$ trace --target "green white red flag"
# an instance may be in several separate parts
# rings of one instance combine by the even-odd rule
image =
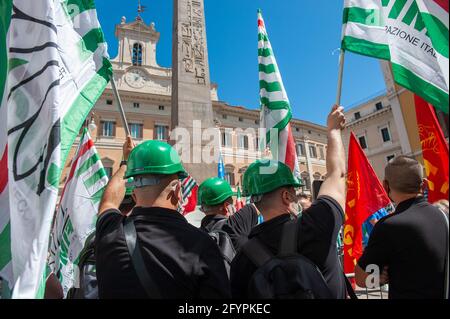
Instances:
[[[267,146],[271,141],[271,129],[276,131],[278,139],[278,145],[274,145],[276,149],[270,144],[272,153],[279,161],[284,163],[290,167],[296,177],[300,179],[300,174],[295,142],[292,132],[290,122],[292,118],[292,114],[291,107],[283,82],[273,50],[270,42],[261,10],[258,10],[258,50],[259,72],[260,94],[261,113],[262,123],[267,131],[266,140]]]
[[[13,298],[43,298],[45,283],[45,269],[51,224],[55,209],[61,172],[70,149],[86,117],[108,83],[111,73],[111,65],[108,59],[106,43],[96,15],[94,0],[35,0],[31,1],[13,0],[2,0],[0,6],[0,118],[6,122],[0,128],[0,275],[4,280],[4,284],[11,290]]]
[[[72,161],[71,168],[67,177],[53,227],[49,251],[49,266],[61,283],[65,298],[70,288],[74,287],[79,288],[79,279],[78,262],[87,238],[95,231],[99,204],[109,179],[87,129],[85,127],[77,150]]]
[[[344,7],[342,48],[356,53],[390,61],[395,81],[402,86],[412,91],[442,111],[448,113],[449,107],[449,25],[448,0],[344,0]]]

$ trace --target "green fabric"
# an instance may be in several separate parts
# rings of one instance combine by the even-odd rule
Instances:
[[[168,144],[164,142],[153,140],[141,143],[133,149],[129,157],[128,162],[127,170],[124,178],[129,179],[127,178],[143,175],[164,175],[179,174],[181,178],[188,176],[183,167],[178,154],[175,149]]]
[[[199,204],[209,206],[213,206],[221,204],[234,195],[234,193],[231,188],[230,184],[226,181],[219,178],[215,177],[205,180],[200,186],[198,192]]]

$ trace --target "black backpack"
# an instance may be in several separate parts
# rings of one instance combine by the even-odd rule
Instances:
[[[95,231],[86,239],[85,245],[81,253],[78,265],[79,271],[79,288],[74,287],[69,290],[67,295],[67,299],[98,299],[98,290],[96,273],[95,244]]]
[[[247,293],[249,298],[254,299],[332,299],[332,294],[322,274],[315,264],[305,257],[298,253],[297,245],[297,231],[298,227],[296,221],[289,221],[283,225],[283,231],[278,255],[273,255],[265,245],[256,236],[243,246],[243,253],[257,266],[257,270],[252,276],[250,280]]]
[[[229,278],[230,274],[231,263],[235,256],[236,252],[234,246],[230,237],[226,232],[222,230],[222,226],[227,222],[227,219],[223,219],[216,223],[212,229],[208,233],[211,238],[215,241],[224,260],[226,270]]]

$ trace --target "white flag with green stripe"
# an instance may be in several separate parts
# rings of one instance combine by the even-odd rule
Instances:
[[[45,286],[45,268],[51,224],[55,209],[61,172],[67,156],[84,120],[108,83],[111,72],[111,65],[108,60],[106,44],[97,19],[93,0],[35,0],[31,1],[15,0],[2,0],[0,15],[0,95],[1,99],[0,116],[6,122],[0,128],[0,249],[0,277],[5,278],[14,298],[42,298]]]
[[[419,95],[436,107],[448,113],[449,105],[449,91],[448,48],[449,44],[448,31],[448,0],[345,0],[344,11],[342,48],[346,50],[361,54],[391,61],[394,77],[397,83]]]
[[[258,12],[258,49],[259,71],[260,95],[261,112],[262,123],[267,131],[266,142],[268,144],[271,138],[272,132],[277,132],[278,144],[270,143],[272,155],[278,158],[276,159],[290,167],[294,175],[299,178],[300,174],[295,142],[290,125],[290,121],[292,117],[291,107],[270,41],[268,35],[262,15],[261,9]]]
[[[72,161],[71,168],[68,174],[62,194],[51,237],[50,250],[49,265],[52,271],[58,278],[63,288],[65,298],[69,289],[73,287],[78,288],[79,278],[78,265],[80,254],[85,244],[86,238],[95,231],[95,227],[100,199],[108,182],[108,178],[93,142],[89,135],[87,129],[85,129],[81,138],[80,143]]]

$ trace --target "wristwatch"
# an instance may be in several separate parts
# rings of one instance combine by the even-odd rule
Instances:
[[[126,160],[122,160],[120,163],[120,167],[123,167],[121,166],[127,165],[127,161]]]

